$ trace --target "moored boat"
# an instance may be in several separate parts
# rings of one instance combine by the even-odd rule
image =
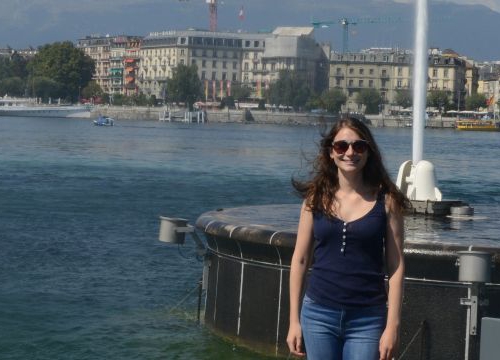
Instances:
[[[98,119],[94,120],[93,123],[94,125],[99,126],[114,126],[114,119],[110,117],[106,116],[99,116]]]
[[[465,120],[457,120],[455,124],[457,130],[468,131],[500,131],[500,122],[493,120],[486,120],[470,119]]]
[[[35,99],[20,98],[0,97],[0,116],[32,117],[60,117],[64,118],[73,117],[78,117],[89,118],[90,116],[91,107],[87,105],[61,105],[57,104],[53,105],[52,104],[48,105],[38,104]]]

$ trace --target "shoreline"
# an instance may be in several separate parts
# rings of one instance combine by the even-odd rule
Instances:
[[[303,112],[274,112],[263,110],[244,110],[240,109],[236,110],[223,109],[221,110],[206,110],[206,121],[214,123],[270,124],[281,125],[305,125],[316,126],[325,123],[330,123],[334,122],[338,119],[338,115],[320,114],[315,114]],[[160,117],[164,114],[165,108],[161,107],[137,107],[97,106],[92,109],[90,117],[95,119],[100,115],[112,117],[117,120],[140,120],[159,121]],[[383,115],[367,115],[366,118],[371,126],[376,127],[412,127],[412,117],[398,117]],[[432,128],[454,128],[456,118],[444,117],[435,117],[427,120],[427,127]],[[185,109],[181,108],[176,108],[172,111],[174,115],[172,122],[184,122],[184,117]],[[196,118],[193,118],[192,122],[197,122]]]

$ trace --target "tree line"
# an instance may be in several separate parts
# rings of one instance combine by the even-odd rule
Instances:
[[[76,102],[81,92],[89,83],[95,70],[94,61],[81,50],[76,48],[73,43],[66,41],[41,46],[34,57],[27,59],[15,52],[8,56],[0,57],[0,96],[6,95],[20,97],[36,97],[48,102],[49,98],[53,99],[60,98],[68,102]]]
[[[54,99],[61,98],[68,102],[74,102],[81,98],[99,97],[105,102],[117,105],[156,105],[158,102],[155,96],[148,96],[141,94],[130,96],[119,94],[106,94],[92,78],[95,68],[95,62],[80,49],[76,48],[73,43],[67,41],[43,45],[33,58],[27,59],[15,52],[8,56],[0,56],[0,96],[33,97],[41,98],[45,103],[50,98]],[[313,89],[309,86],[304,75],[295,71],[283,70],[279,74],[278,80],[270,84],[263,92],[262,108],[265,102],[276,105],[280,105],[298,110],[322,109],[331,113],[339,113],[347,100],[346,94],[339,88],[327,89],[326,83],[321,83],[319,88]],[[195,101],[204,100],[205,96],[202,82],[199,78],[196,65],[186,65],[180,64],[174,69],[172,78],[167,80],[164,91],[164,100],[168,102],[182,102],[191,108]],[[379,113],[384,102],[379,91],[368,87],[357,92],[355,102],[368,114]],[[461,107],[452,101],[452,93],[445,91],[428,91],[427,105],[444,111]],[[248,100],[251,96],[251,89],[245,85],[233,84],[231,90],[231,96],[221,99],[222,106],[233,106],[236,100]],[[473,110],[488,105],[486,97],[481,93],[465,97],[464,104],[466,109]],[[412,106],[412,93],[408,90],[401,90],[396,93],[394,105],[407,108]]]

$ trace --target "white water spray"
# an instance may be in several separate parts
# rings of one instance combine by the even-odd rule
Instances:
[[[427,0],[416,0],[416,15],[415,38],[414,65],[413,98],[413,156],[412,161],[406,161],[401,165],[398,173],[397,184],[401,191],[412,201],[422,201],[426,203],[429,201],[441,201],[442,197],[441,193],[435,184],[437,184],[434,167],[431,162],[423,160],[423,145],[426,114],[426,101],[428,70],[428,60],[427,37],[428,26],[427,5]],[[427,212],[427,208],[423,211]]]
[[[415,51],[414,56],[414,73],[413,96],[413,164],[416,164],[423,159],[423,134],[425,126],[426,104],[428,69],[428,60],[427,37],[428,24],[427,5],[427,0],[417,0],[416,5]]]

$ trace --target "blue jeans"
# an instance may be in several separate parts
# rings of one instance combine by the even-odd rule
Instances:
[[[387,311],[385,305],[372,307],[348,309],[334,309],[325,307],[316,303],[306,295],[303,300],[301,315],[301,326],[308,360],[379,360],[379,341],[386,324],[386,315]]]

